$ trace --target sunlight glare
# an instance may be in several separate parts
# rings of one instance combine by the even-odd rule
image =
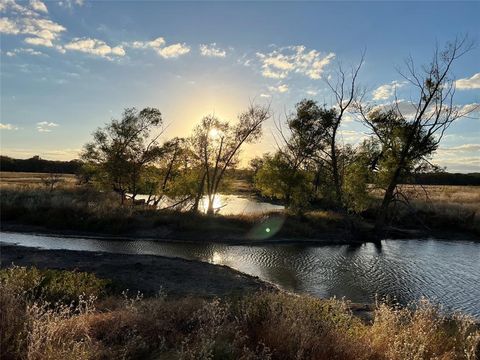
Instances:
[[[215,128],[211,128],[209,131],[209,137],[214,140],[218,139],[221,135],[221,131],[219,129]]]

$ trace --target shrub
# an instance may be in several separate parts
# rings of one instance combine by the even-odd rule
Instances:
[[[1,359],[135,359],[154,358],[177,359],[390,359],[461,359],[472,360],[479,357],[480,332],[477,324],[470,318],[457,314],[447,317],[436,307],[423,300],[415,308],[378,304],[372,324],[368,324],[353,316],[348,302],[337,300],[323,300],[308,296],[298,296],[281,292],[262,292],[237,299],[222,299],[206,300],[190,297],[178,299],[117,296],[100,299],[95,299],[96,289],[89,298],[81,294],[73,304],[46,301],[44,297],[32,297],[44,278],[41,271],[16,267],[3,272],[0,284],[0,307]],[[62,272],[51,293],[64,299],[73,296],[72,287],[75,282],[85,289],[91,289],[77,273]]]

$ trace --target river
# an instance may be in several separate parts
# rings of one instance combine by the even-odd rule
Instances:
[[[382,297],[388,295],[405,304],[419,299],[423,296],[443,306],[445,310],[459,310],[476,317],[480,319],[480,243],[464,241],[420,240],[383,240],[380,247],[370,243],[355,247],[343,245],[314,246],[308,245],[280,245],[270,244],[258,246],[156,242],[150,241],[113,241],[77,238],[67,238],[3,232],[0,236],[1,242],[50,249],[63,249],[135,254],[148,254],[184,258],[225,265],[276,284],[289,291],[312,294],[321,297],[345,297],[355,302],[373,302],[376,296]]]

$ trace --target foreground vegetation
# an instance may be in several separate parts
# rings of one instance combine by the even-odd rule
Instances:
[[[415,310],[379,303],[374,312],[374,320],[367,323],[352,315],[347,302],[336,300],[322,300],[306,296],[297,296],[284,293],[263,292],[239,298],[211,299],[189,298],[171,299],[163,293],[154,298],[143,298],[139,295],[133,297],[110,291],[109,282],[85,273],[14,267],[0,271],[0,305],[1,355],[2,359],[192,359],[458,359],[474,359],[480,355],[480,332],[473,319],[457,314],[446,318],[438,308],[425,301],[418,303]]]

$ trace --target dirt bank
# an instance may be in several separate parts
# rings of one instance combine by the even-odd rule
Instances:
[[[99,277],[112,280],[121,287],[135,292],[139,291],[147,295],[151,295],[162,289],[170,296],[180,297],[188,295],[206,297],[245,294],[265,289],[275,290],[275,287],[254,277],[239,272],[228,267],[181,259],[147,255],[134,255],[62,250],[46,250],[28,247],[2,245],[0,251],[1,267],[7,267],[13,264],[20,266],[35,266],[39,268],[76,270],[95,273]]]

